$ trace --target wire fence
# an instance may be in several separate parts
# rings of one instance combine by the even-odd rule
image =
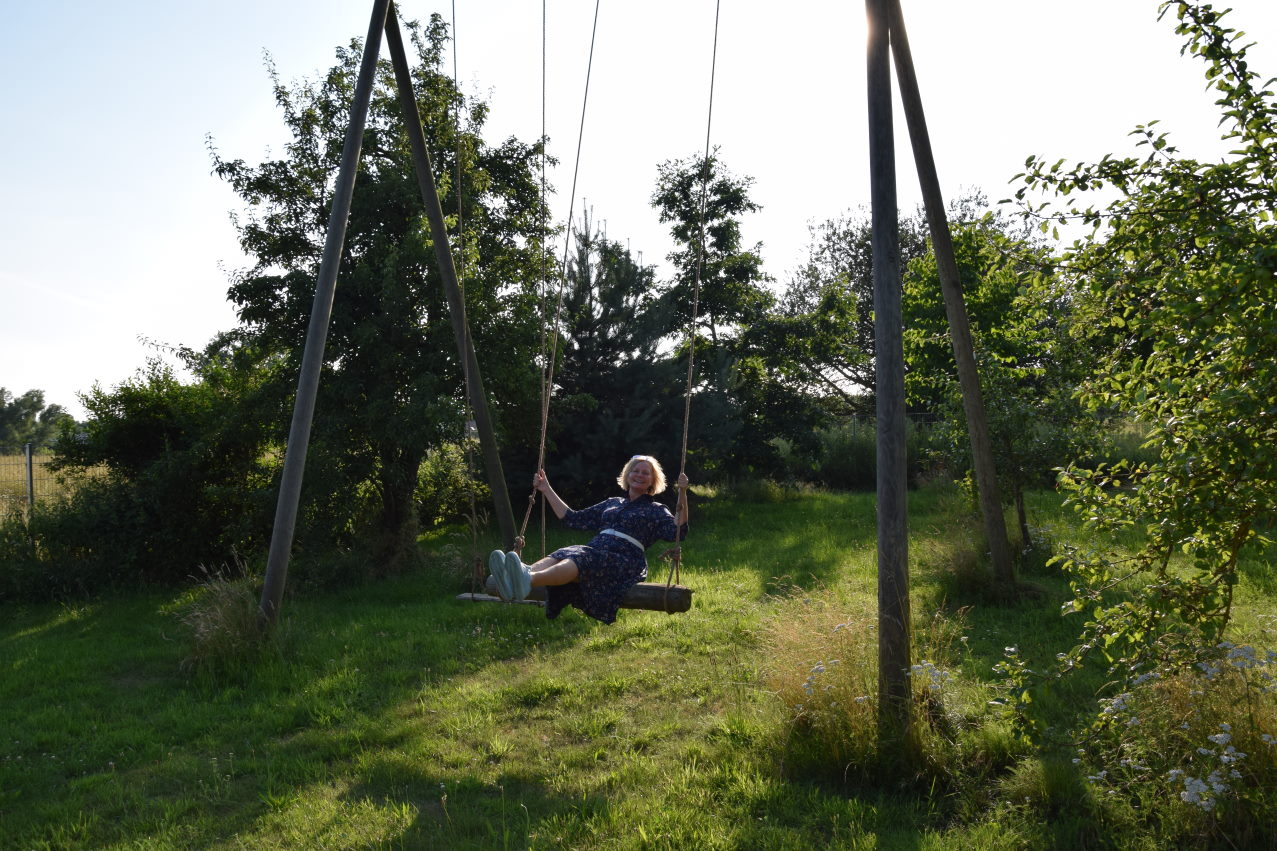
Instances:
[[[36,504],[56,497],[66,492],[66,486],[47,465],[52,457],[47,451],[28,445],[17,447],[0,447],[0,518],[15,516],[28,516]]]

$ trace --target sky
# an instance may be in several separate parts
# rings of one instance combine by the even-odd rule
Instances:
[[[231,271],[247,267],[229,214],[240,208],[236,195],[211,172],[210,142],[224,158],[261,162],[287,141],[263,57],[269,52],[283,82],[318,77],[334,63],[336,49],[366,34],[373,0],[126,0],[116,3],[65,0],[59,4],[1,3],[0,101],[6,114],[0,140],[0,386],[15,395],[34,389],[81,418],[80,393],[125,382],[168,346],[198,347],[238,322],[226,295]],[[567,218],[580,134],[580,163],[573,209],[590,209],[609,234],[661,269],[672,245],[650,204],[659,162],[702,155],[707,135],[732,173],[753,179],[751,196],[763,209],[742,221],[746,244],[761,242],[765,268],[780,287],[805,258],[811,226],[868,206],[864,6],[859,2],[721,0],[712,119],[708,112],[716,4],[710,0],[600,1],[588,98],[584,88],[596,3],[591,0],[549,0],[545,7],[545,120],[542,124],[543,4],[534,0],[401,0],[401,17],[424,20],[436,12],[455,25],[455,66],[462,89],[491,107],[485,135],[493,144],[512,136],[531,143],[545,129],[560,166],[550,174],[556,220]],[[1157,21],[1158,0],[1073,0],[1067,4],[1012,0],[902,0],[944,196],[980,189],[994,202],[1014,193],[1008,183],[1031,153],[1076,162],[1135,152],[1132,128],[1157,118],[1183,154],[1210,160],[1225,153],[1200,60],[1182,56],[1171,19]],[[1229,23],[1256,41],[1250,63],[1264,78],[1277,76],[1277,2],[1234,0]],[[911,212],[920,201],[903,116],[896,116],[900,208]]]

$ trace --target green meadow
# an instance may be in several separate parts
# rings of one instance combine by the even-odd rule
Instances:
[[[1072,645],[1080,624],[1059,614],[1068,586],[1034,549],[1022,567],[1031,592],[1010,606],[981,593],[981,550],[969,509],[952,489],[930,487],[911,493],[911,567],[919,741],[908,767],[874,757],[875,621],[874,508],[872,495],[773,492],[767,500],[704,495],[695,507],[682,580],[696,589],[692,611],[681,615],[627,610],[609,627],[570,611],[550,622],[536,606],[462,603],[474,546],[458,531],[423,539],[427,569],[340,592],[298,591],[287,598],[280,628],[266,649],[211,649],[193,643],[192,630],[216,603],[219,618],[252,617],[255,588],[250,578],[179,590],[147,590],[94,602],[0,606],[0,847],[17,849],[320,848],[1162,848],[1185,837],[1206,837],[1216,847],[1259,847],[1271,822],[1273,755],[1256,752],[1244,765],[1248,787],[1209,812],[1184,802],[1160,773],[1137,784],[1114,783],[1121,770],[1086,727],[1106,678],[1099,668],[1051,692],[1057,743],[1030,745],[997,704],[1005,689],[994,669],[1009,649],[1041,668]],[[1270,562],[1247,564],[1238,603],[1239,630],[1260,640],[1270,629],[1277,586]],[[1055,540],[1086,540],[1054,494],[1039,493],[1031,506],[1040,531]],[[1257,736],[1275,733],[1271,692],[1250,706]],[[652,580],[664,580],[664,568],[652,557]]]

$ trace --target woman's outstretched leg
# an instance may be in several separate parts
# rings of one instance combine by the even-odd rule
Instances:
[[[565,585],[577,580],[579,576],[578,565],[572,559],[555,559],[551,557],[545,557],[529,567],[531,574],[531,583],[532,587]]]

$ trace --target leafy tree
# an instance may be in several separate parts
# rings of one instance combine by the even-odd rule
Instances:
[[[382,60],[366,126],[361,165],[342,256],[312,435],[299,540],[331,545],[360,534],[363,495],[376,506],[369,523],[387,566],[413,550],[418,470],[429,448],[458,437],[463,417],[462,375],[389,63]],[[494,148],[480,137],[488,107],[463,97],[442,68],[447,29],[437,14],[426,27],[408,24],[415,55],[413,81],[445,211],[461,211],[454,223],[470,328],[496,416],[521,421],[533,407],[534,289],[546,221],[536,174],[541,148],[511,139]],[[292,137],[281,157],[254,166],[213,153],[214,169],[248,205],[248,218],[238,223],[241,246],[256,262],[236,276],[229,293],[243,325],[218,345],[237,346],[285,361],[280,377],[296,376],[328,219],[331,180],[338,166],[361,49],[354,41],[322,79],[285,85],[271,69],[277,103]]]
[[[16,397],[4,388],[0,386],[0,448],[16,449],[30,443],[37,447],[43,447],[49,444],[57,433],[61,423],[71,420],[71,416],[59,405],[45,405],[43,390],[30,390]]]
[[[760,208],[748,197],[753,178],[731,175],[715,154],[707,159],[698,156],[682,160],[670,160],[658,166],[658,186],[651,199],[662,223],[669,223],[676,248],[667,256],[677,275],[665,299],[674,306],[676,328],[686,329],[691,319],[694,284],[699,274],[701,284],[697,319],[707,332],[712,345],[718,346],[721,335],[731,336],[733,327],[762,318],[774,300],[765,286],[767,279],[762,271],[761,242],[748,249],[743,245],[740,217]]]
[[[1092,615],[1070,662],[1078,662],[1088,649],[1101,648],[1125,670],[1214,646],[1228,623],[1240,552],[1257,544],[1277,513],[1277,244],[1271,218],[1277,206],[1277,109],[1221,12],[1206,4],[1163,3],[1161,13],[1173,12],[1187,52],[1206,62],[1206,79],[1217,93],[1230,154],[1216,163],[1184,159],[1152,123],[1136,129],[1144,157],[1112,158],[1071,168],[1030,157],[1018,198],[1035,189],[1053,192],[1066,201],[1059,209],[1033,205],[1043,227],[1080,218],[1096,228],[1065,257],[1065,272],[1090,286],[1090,314],[1083,320],[1113,328],[1113,341],[1081,397],[1095,413],[1118,411],[1147,426],[1157,459],[1144,465],[1071,469],[1068,480],[1077,508],[1091,525],[1110,530],[1136,528],[1146,536],[1132,563],[1081,552],[1068,552],[1067,564],[1075,576],[1075,609]],[[1103,205],[1084,205],[1083,197],[1098,189],[1117,196]],[[1132,594],[1121,578],[1146,576],[1142,591]]]
[[[872,391],[875,385],[871,224],[867,211],[859,210],[811,227],[807,261],[792,277],[781,300],[779,314],[773,318],[785,321],[777,328],[784,337],[772,340],[771,349],[789,357],[788,378],[809,387],[810,391],[840,399],[844,408],[860,415],[872,415]],[[920,211],[911,216],[900,219],[899,240],[902,269],[912,259],[924,255],[929,240],[926,222]]]
[[[1086,330],[1073,322],[1075,295],[1054,272],[1054,259],[1046,246],[1004,215],[988,212],[955,222],[952,228],[954,249],[972,333],[989,424],[990,441],[1003,490],[1015,503],[1023,542],[1030,540],[1024,497],[1024,489],[1050,482],[1052,469],[1071,462],[1084,442],[1095,439],[1095,418],[1079,404],[1073,395],[1092,367],[1093,355]],[[906,384],[911,406],[942,415],[936,430],[937,443],[957,473],[970,469],[970,446],[935,255],[930,253],[911,262],[904,279]],[[983,199],[972,195],[960,211],[968,215],[979,211]]]

